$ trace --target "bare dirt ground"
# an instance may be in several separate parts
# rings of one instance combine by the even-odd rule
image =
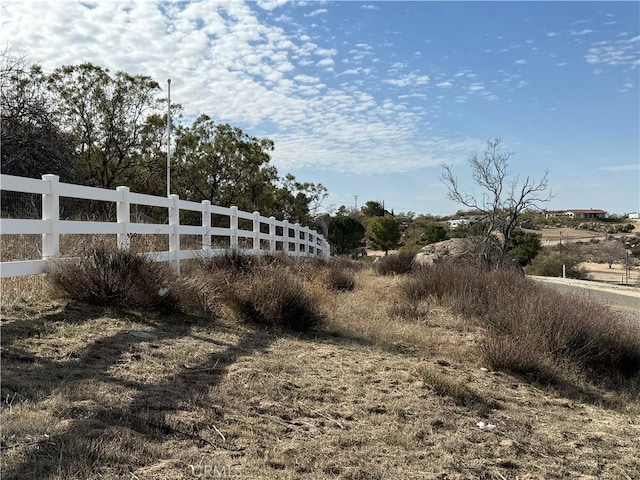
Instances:
[[[640,285],[640,272],[637,267],[625,272],[625,268],[624,265],[618,264],[612,264],[610,269],[608,264],[589,262],[580,263],[580,267],[581,267],[588,271],[588,279],[596,281],[623,285],[627,283],[632,286]]]
[[[202,478],[281,479],[613,479],[640,479],[640,406],[637,399],[568,379],[566,385],[544,386],[516,376],[491,371],[481,362],[477,344],[479,328],[450,313],[446,306],[430,302],[414,321],[393,314],[400,277],[379,277],[366,270],[357,275],[358,289],[324,298],[328,324],[314,334],[291,334],[242,325],[230,317],[207,319],[184,316],[161,317],[135,312],[123,313],[64,302],[2,302],[2,435],[2,479],[179,479]]]

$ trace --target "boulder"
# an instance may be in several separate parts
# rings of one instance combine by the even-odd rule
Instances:
[[[427,245],[420,250],[416,255],[415,259],[415,263],[419,265],[432,265],[441,263],[447,261],[455,261],[473,256],[475,248],[474,244],[471,240],[464,238],[453,238],[448,240],[443,241]]]

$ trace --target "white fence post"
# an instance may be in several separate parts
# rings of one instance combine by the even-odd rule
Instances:
[[[283,239],[282,250],[285,255],[288,255],[289,249],[289,223],[286,219],[283,222]]]
[[[309,256],[314,255],[312,256],[317,256],[317,251],[315,245],[317,237],[316,236],[316,232],[313,230],[309,229],[308,244],[308,254]]]
[[[294,249],[294,256],[299,258],[300,254],[300,225],[301,224],[297,223],[294,226],[294,236],[295,240]]]
[[[175,194],[173,194],[168,197],[172,200],[172,205],[169,209],[169,225],[174,227],[169,235],[169,242],[170,262],[175,272],[179,274],[180,268],[180,261],[179,257],[180,247],[180,236],[179,232],[180,218],[180,211],[178,206],[179,196]]]
[[[253,211],[253,249],[256,254],[260,254],[260,215],[259,211]]]
[[[231,206],[230,209],[231,210],[230,215],[230,250],[237,250],[239,246],[238,237],[238,208],[235,206]]]
[[[117,223],[122,225],[122,232],[117,234],[117,248],[127,251],[130,249],[130,238],[129,234],[130,214],[130,202],[129,198],[130,188],[126,186],[120,186],[115,189],[123,194],[123,200],[117,203]]]
[[[313,247],[311,239],[311,230],[312,229],[307,226],[305,229],[306,244],[305,248],[306,256],[310,257],[312,253],[312,247]]]
[[[276,220],[274,216],[270,216],[272,217],[269,217],[269,250],[271,255],[274,255],[276,252],[276,239],[275,241],[276,233],[276,226],[275,224]]]
[[[42,180],[49,182],[49,194],[42,194],[42,220],[46,220],[50,222],[50,229],[48,234],[42,234],[42,258],[46,259],[59,256],[59,202],[59,176],[50,174],[42,175]]]
[[[208,200],[202,200],[202,225],[206,232],[202,235],[202,249],[206,251],[208,255],[211,248],[211,202]]]

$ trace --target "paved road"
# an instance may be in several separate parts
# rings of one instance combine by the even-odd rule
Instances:
[[[597,282],[555,278],[547,277],[538,277],[530,276],[534,280],[546,283],[550,287],[562,292],[574,295],[583,295],[610,306],[613,309],[621,312],[640,321],[640,289],[632,287],[610,285]]]

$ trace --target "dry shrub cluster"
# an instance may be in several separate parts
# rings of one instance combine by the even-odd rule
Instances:
[[[362,269],[362,263],[356,262],[350,259],[339,257],[335,257],[329,262],[328,277],[328,285],[331,290],[338,291],[353,291],[356,287],[356,278],[355,273]]]
[[[48,278],[55,287],[74,300],[93,304],[126,308],[134,307],[165,311],[173,311],[177,303],[172,287],[176,279],[166,264],[152,262],[137,254],[101,245],[91,247],[74,261],[66,260],[53,260],[49,266]]]
[[[238,277],[232,289],[227,290],[224,301],[243,320],[269,327],[276,327],[299,331],[306,331],[317,327],[322,321],[323,315],[318,303],[302,282],[290,270],[278,265],[269,265],[255,269],[251,274]]]
[[[536,284],[515,271],[493,270],[444,264],[417,268],[403,283],[402,290],[406,304],[415,304],[431,295],[450,305],[454,312],[481,322],[486,331],[481,347],[485,359],[493,368],[534,376],[543,381],[553,381],[561,370],[570,364],[594,378],[605,378],[616,384],[640,377],[640,329],[626,318],[587,298],[563,295]]]
[[[264,326],[301,331],[313,329],[320,325],[324,319],[317,287],[334,290],[353,290],[355,286],[353,267],[342,262],[333,262],[330,267],[324,262],[316,260],[294,260],[281,256],[249,256],[237,251],[228,251],[224,255],[203,259],[178,278],[166,264],[152,262],[141,255],[103,246],[96,246],[79,256],[77,261],[56,261],[51,263],[48,279],[63,294],[77,301],[123,308],[142,308],[160,311],[180,311],[218,316],[225,307],[232,311],[239,319]],[[323,278],[325,284],[318,286],[316,278]]]
[[[377,274],[382,275],[392,275],[408,273],[412,270],[413,266],[414,254],[410,252],[399,252],[393,254],[387,255],[378,259],[374,264],[374,268]]]

